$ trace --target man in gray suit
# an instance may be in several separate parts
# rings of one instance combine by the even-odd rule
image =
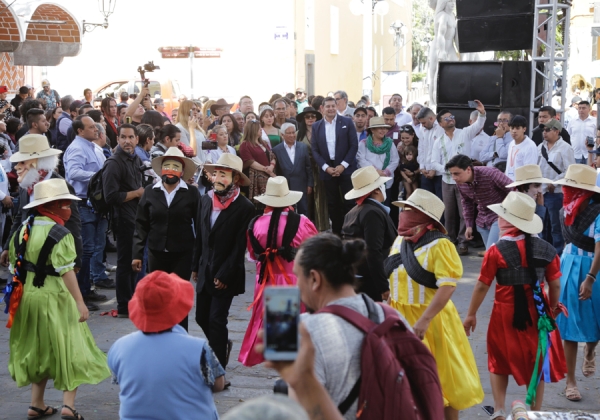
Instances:
[[[334,98],[336,102],[336,108],[339,115],[345,116],[353,118],[355,109],[348,106],[348,100],[349,102],[348,96],[346,92],[342,90],[339,90],[334,93]]]
[[[276,156],[277,161],[276,174],[283,176],[287,179],[290,190],[303,192],[302,198],[297,204],[297,213],[308,215],[307,195],[312,193],[314,182],[308,147],[304,143],[295,141],[297,134],[295,125],[288,123],[283,123],[280,130],[283,134],[284,141],[273,148],[273,152]]]

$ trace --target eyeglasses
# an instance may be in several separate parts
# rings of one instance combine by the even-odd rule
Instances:
[[[303,92],[296,92],[296,95],[300,95],[304,93]]]
[[[507,123],[510,121],[507,119],[498,119],[497,121],[500,123]]]
[[[455,116],[453,115],[448,116],[450,117],[446,117],[442,119],[446,122],[448,122],[454,120],[455,120]]]
[[[335,98],[334,96],[334,99],[336,102],[340,100],[342,100],[342,98]]]

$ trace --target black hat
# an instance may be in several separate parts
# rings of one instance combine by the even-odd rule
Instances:
[[[317,119],[317,120],[321,120],[323,118],[321,113],[315,110],[314,108],[310,107],[305,107],[302,113],[297,114],[296,116],[296,120],[299,124],[300,123],[304,122],[304,119],[307,114],[311,113],[316,115]]]
[[[526,118],[520,115],[515,115],[510,121],[508,125],[510,126],[508,127],[524,127],[526,128],[528,126]]]
[[[596,155],[600,155],[600,148],[596,148],[598,149],[594,149],[593,151],[589,151],[589,153],[596,154]]]

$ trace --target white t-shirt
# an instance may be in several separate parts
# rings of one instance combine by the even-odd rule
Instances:
[[[505,173],[512,181],[515,181],[515,172],[516,168],[521,167],[525,165],[538,163],[538,150],[536,145],[527,135],[524,140],[519,144],[517,145],[513,139],[509,145],[507,163]]]

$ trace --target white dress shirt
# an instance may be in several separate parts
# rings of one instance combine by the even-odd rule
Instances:
[[[330,124],[325,117],[322,122],[325,124],[325,130],[327,147],[329,156],[331,161],[335,160],[336,142],[336,135],[337,113],[336,115]],[[348,168],[349,164],[343,160],[340,164],[346,168]],[[322,167],[323,171],[327,172],[326,171],[329,166],[326,162]]]
[[[510,143],[508,151],[508,156],[505,174],[513,181],[516,181],[515,172],[516,168],[531,164],[538,164],[538,149],[534,142],[527,135],[524,140],[519,144],[517,145],[514,140]]]
[[[177,192],[180,188],[188,189],[187,183],[182,180],[180,180],[180,181],[174,189],[170,192],[168,192],[165,188],[163,184],[163,182],[158,182],[152,187],[155,189],[160,189],[164,192],[166,201],[167,201],[167,205],[169,208]]]
[[[539,156],[539,165],[542,172],[542,176],[555,181],[564,178],[568,166],[575,163],[575,159],[573,150],[571,146],[560,137],[551,149],[549,149],[547,141],[545,140],[538,146]],[[549,160],[563,173],[559,174],[548,164]],[[548,161],[543,156],[541,152],[542,146],[546,148],[548,157]],[[556,185],[553,193],[561,193],[562,189],[560,185]],[[542,192],[547,193],[547,184],[542,184]]]
[[[472,141],[470,158],[483,162],[481,158],[482,153],[486,150],[490,142],[490,136],[485,133],[486,132],[481,131]]]
[[[395,120],[399,127],[400,126],[407,124],[412,124],[413,120],[412,121],[412,116],[408,113],[402,110],[397,114],[396,115]]]
[[[437,121],[434,121],[432,128],[428,129],[422,125],[422,137],[419,137],[418,152],[417,162],[419,163],[420,169],[421,171],[434,169],[431,164],[431,154],[435,141],[443,135],[444,131]],[[436,171],[436,176],[443,174]]]
[[[486,118],[485,114],[483,115],[479,114],[477,120],[471,125],[463,129],[455,129],[451,140],[445,133],[434,142],[431,157],[431,162],[432,168],[444,175],[442,179],[446,184],[456,184],[450,173],[445,170],[445,166],[451,158],[459,154],[470,156],[471,152],[471,145],[472,141],[483,128]]]
[[[296,143],[295,141],[294,144],[290,147],[284,140],[284,147],[289,157],[292,164],[294,164],[295,159]]]
[[[588,150],[586,146],[586,137],[592,137],[595,141],[596,131],[596,119],[590,116],[584,120],[577,118],[570,121],[567,130],[571,137],[571,145],[574,151],[575,159],[588,158]]]

